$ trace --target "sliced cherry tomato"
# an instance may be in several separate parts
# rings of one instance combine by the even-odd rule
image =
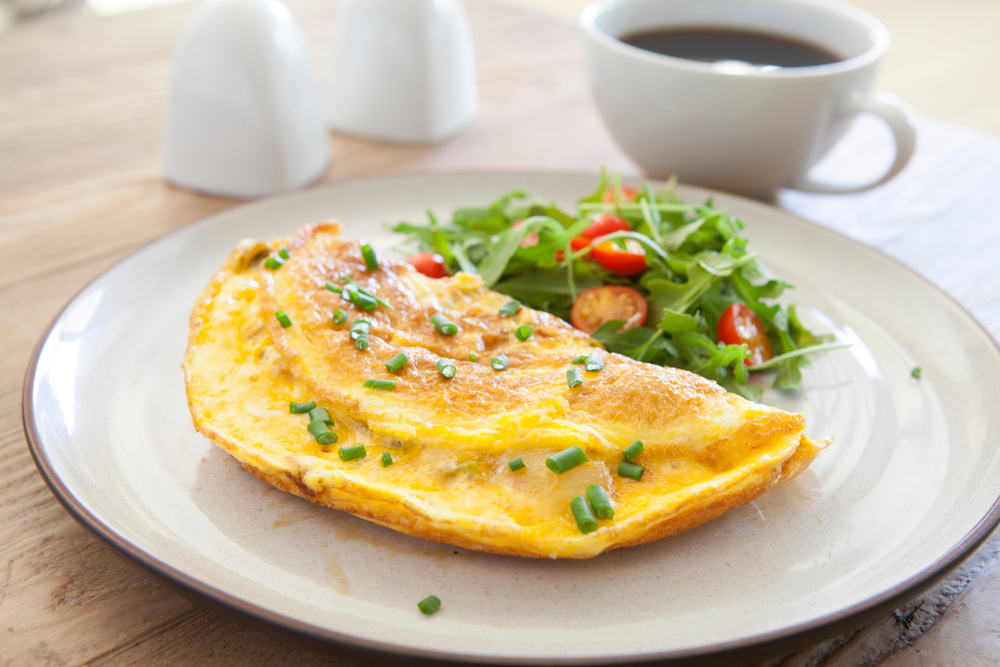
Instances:
[[[717,339],[726,344],[747,344],[752,356],[745,360],[746,365],[751,366],[759,364],[772,358],[772,348],[763,324],[756,314],[747,306],[741,303],[734,303],[724,311],[717,325]]]
[[[585,290],[579,294],[572,307],[571,316],[573,326],[582,331],[591,334],[607,321],[620,319],[626,323],[620,330],[644,325],[648,312],[647,303],[639,292],[629,287],[606,285]]]
[[[439,254],[428,252],[415,254],[407,260],[417,271],[431,278],[442,278],[448,276],[445,266],[444,258]]]
[[[616,215],[610,214],[600,214],[594,216],[591,223],[586,229],[581,232],[581,236],[592,239],[618,231],[633,231],[628,222]]]
[[[621,186],[621,190],[623,201],[630,202],[634,202],[640,192],[638,189],[628,186]],[[603,202],[608,203],[615,203],[616,199],[616,188],[613,186],[608,186],[604,192],[602,198]]]
[[[621,248],[611,241],[606,241],[599,244],[591,251],[590,256],[605,268],[625,276],[635,276],[645,271],[648,267],[646,262],[644,249],[639,243],[630,239],[626,241],[626,249]]]
[[[538,233],[529,233],[519,243],[520,247],[525,248],[533,247],[539,243],[540,237]],[[524,219],[516,221],[513,225],[513,228],[519,228],[525,221]]]
[[[578,251],[590,245],[592,239],[582,236],[578,236],[571,239],[570,244],[571,250]]]

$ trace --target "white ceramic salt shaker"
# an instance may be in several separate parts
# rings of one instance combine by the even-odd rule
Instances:
[[[210,194],[244,198],[260,197],[309,185],[324,172],[329,162],[329,146],[317,82],[300,29],[280,0],[208,0],[194,11],[183,31],[175,55],[164,127],[164,169],[166,180],[178,186]]]
[[[397,143],[428,143],[446,139],[470,125],[474,119],[477,107],[477,87],[472,37],[464,7],[459,0],[342,0],[331,57],[327,103],[327,120],[332,129],[361,137]]]

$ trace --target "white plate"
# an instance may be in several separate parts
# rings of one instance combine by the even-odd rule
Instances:
[[[764,402],[806,413],[809,434],[836,440],[801,477],[697,529],[641,547],[616,550],[587,561],[546,561],[478,554],[405,536],[285,494],[255,479],[193,429],[187,410],[181,368],[192,301],[239,239],[280,237],[311,221],[337,215],[350,235],[364,236],[386,249],[392,244],[384,222],[421,219],[428,207],[444,217],[459,205],[484,204],[509,189],[525,188],[569,206],[595,186],[593,176],[526,173],[419,174],[344,183],[250,204],[205,219],[144,247],[90,284],[68,305],[40,345],[24,386],[25,425],[37,463],[52,488],[73,514],[119,550],[202,596],[288,629],[337,643],[416,656],[504,662],[610,662],[768,649],[820,638],[925,588],[984,539],[997,520],[1000,494],[1000,357],[993,341],[959,306],[913,273],[869,248],[765,205],[717,193],[715,201],[745,219],[751,244],[775,273],[798,286],[791,295],[809,320],[854,346],[819,356],[805,375],[805,389],[793,395],[768,390]],[[433,618],[419,614],[416,602],[432,592],[444,602]],[[698,203],[708,192],[681,187],[681,198]],[[924,369],[921,380],[910,377],[914,366]]]

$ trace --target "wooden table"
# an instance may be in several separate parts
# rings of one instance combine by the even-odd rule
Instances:
[[[21,381],[32,346],[67,300],[88,281],[145,242],[238,202],[201,196],[169,187],[160,178],[159,147],[161,115],[172,50],[191,5],[185,4],[102,20],[73,15],[23,26],[0,38],[0,239],[4,248],[0,295],[5,322],[0,331],[0,627],[0,665],[293,665],[350,664],[239,626],[198,607],[132,569],[84,532],[59,505],[37,474],[25,444],[20,417]],[[400,149],[331,135],[333,162],[322,181],[424,169],[503,168],[638,171],[604,132],[586,91],[577,32],[571,24],[480,0],[467,0],[477,43],[481,108],[476,125],[454,140],[432,147]],[[997,295],[1000,248],[1000,140],[924,118],[916,160],[894,182],[867,194],[833,198],[784,192],[780,205],[879,247],[935,281],[973,311],[995,336],[1000,333],[1000,300]],[[1000,572],[997,568],[1000,541],[990,541],[942,585],[878,622],[771,665],[882,665],[995,664],[1000,658]],[[308,37],[316,63],[324,62],[334,19],[334,6],[315,0],[289,0]],[[861,126],[828,167],[844,174],[880,160],[878,127]]]

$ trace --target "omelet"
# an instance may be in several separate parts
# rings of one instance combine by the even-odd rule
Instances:
[[[590,558],[612,548],[642,544],[698,526],[805,470],[827,442],[807,439],[803,416],[751,403],[694,374],[603,352],[597,342],[554,316],[522,306],[511,313],[510,298],[485,288],[477,276],[463,274],[441,279],[426,278],[405,263],[365,258],[361,242],[342,236],[335,222],[312,224],[286,240],[241,242],[200,296],[191,315],[189,344],[184,366],[189,406],[195,426],[265,482],[307,499],[411,535],[481,551],[529,557]],[[290,404],[311,403],[327,410],[326,425],[337,441],[321,444],[306,414],[292,414]],[[580,499],[597,486],[614,509],[580,521]],[[364,307],[347,296],[355,288],[380,300]],[[596,351],[604,362],[590,371],[575,361]],[[576,465],[556,473],[564,451],[574,452]],[[385,364],[402,353],[407,362],[393,372]],[[356,342],[359,320],[367,321],[364,346]],[[577,369],[580,383],[568,382],[571,369]],[[632,468],[619,469],[627,451]]]

